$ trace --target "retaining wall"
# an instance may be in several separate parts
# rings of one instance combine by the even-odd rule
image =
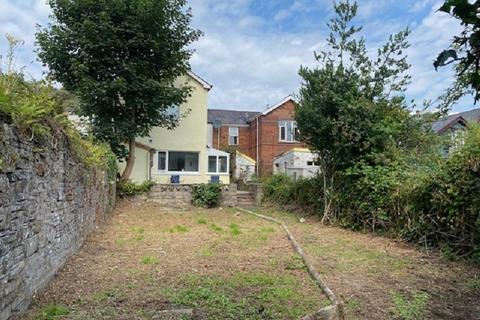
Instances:
[[[63,266],[67,259],[81,247],[89,233],[100,223],[104,221],[114,206],[115,198],[115,183],[108,180],[106,172],[89,168],[77,159],[72,153],[66,138],[51,141],[40,146],[19,135],[17,131],[0,119],[0,320],[6,320],[11,316],[25,311],[34,295],[46,287],[57,271]]]

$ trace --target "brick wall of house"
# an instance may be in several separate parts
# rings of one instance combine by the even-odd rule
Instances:
[[[224,126],[219,129],[213,128],[213,132],[212,143],[214,148],[222,150],[226,150],[233,147],[237,150],[243,153],[248,154],[250,151],[250,128],[247,126],[238,126],[231,125],[233,126]],[[239,141],[237,146],[229,146],[229,127],[239,127]],[[218,130],[220,130],[220,140],[218,137]],[[220,141],[220,147],[218,144],[219,139]]]
[[[258,163],[260,175],[270,175],[273,171],[273,159],[277,156],[296,147],[305,147],[305,143],[297,143],[280,142],[279,135],[279,121],[286,120],[294,120],[295,105],[292,101],[288,101],[271,112],[263,116],[260,116],[258,120],[259,130],[259,163]],[[257,145],[256,140],[256,122],[255,120],[251,122],[250,131],[251,151],[249,155],[255,159],[256,157],[256,149]]]

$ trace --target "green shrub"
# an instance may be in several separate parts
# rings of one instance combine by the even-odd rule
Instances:
[[[155,182],[149,180],[139,184],[129,181],[123,182],[119,182],[117,185],[117,195],[122,198],[135,196],[136,195],[149,192],[155,184]]]
[[[193,186],[192,193],[192,201],[195,206],[207,208],[211,208],[219,206],[221,201],[222,192],[220,184],[210,183],[212,184],[202,184]]]
[[[276,174],[271,176],[266,179],[263,185],[264,199],[275,204],[282,205],[286,205],[291,203],[293,198],[294,186],[294,181],[288,176],[284,174]]]

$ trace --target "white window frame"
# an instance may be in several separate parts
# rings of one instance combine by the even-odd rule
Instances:
[[[292,120],[280,120],[278,125],[279,131],[279,140],[280,142],[291,143],[296,143],[298,142],[296,138],[297,129],[297,125],[296,121]],[[285,132],[285,137],[286,138],[282,139],[282,128],[284,128]],[[291,133],[291,138],[289,138],[288,130],[290,127]]]
[[[230,162],[229,164],[230,159],[228,155],[215,155],[211,154],[206,158],[208,159],[207,164],[207,174],[210,175],[228,175],[229,173]],[[227,159],[226,167],[226,171],[225,172],[221,172],[219,171],[220,167],[220,158],[223,157]],[[215,172],[211,172],[210,169],[210,157],[215,157],[216,159],[216,170]]]
[[[228,144],[231,145],[239,145],[239,128],[237,127],[229,127]],[[236,138],[236,141],[232,141],[231,138]],[[233,130],[233,134],[232,132]]]
[[[155,163],[155,167],[157,174],[176,175],[196,175],[200,174],[200,152],[196,151],[192,151],[166,150],[157,150],[156,152]],[[169,171],[169,156],[170,152],[188,153],[192,153],[197,154],[198,158],[198,170],[196,171]],[[165,153],[166,155],[165,170],[160,170],[159,167],[159,154],[161,153]]]

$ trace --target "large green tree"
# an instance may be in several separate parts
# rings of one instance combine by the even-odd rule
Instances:
[[[371,164],[382,160],[384,152],[393,147],[403,147],[408,144],[409,137],[405,133],[411,120],[403,95],[404,90],[410,79],[407,73],[409,66],[405,52],[409,46],[407,39],[409,33],[408,29],[391,36],[384,46],[378,49],[376,57],[372,59],[367,53],[366,40],[358,35],[362,28],[353,26],[352,21],[356,15],[358,8],[356,2],[342,1],[338,3],[334,2],[335,16],[329,21],[330,35],[327,40],[328,50],[314,54],[319,64],[314,69],[302,67],[299,72],[303,80],[296,112],[296,117],[301,139],[318,153],[323,181],[324,219],[328,219],[331,211],[335,188],[335,181],[338,171],[346,169],[361,161]]]
[[[439,11],[451,14],[454,17],[459,20],[463,28],[462,32],[454,38],[449,48],[441,52],[433,64],[436,69],[453,63],[456,77],[453,85],[440,97],[440,108],[446,111],[463,96],[473,94],[475,102],[480,98],[480,0],[473,1],[465,0],[446,0],[439,10]]]
[[[62,84],[65,89],[78,95],[81,101],[80,113],[91,120],[93,134],[97,139],[109,142],[114,151],[120,159],[127,159],[127,164],[122,176],[122,180],[129,179],[135,160],[135,138],[148,135],[153,126],[173,128],[178,124],[178,116],[168,111],[170,107],[180,105],[188,98],[191,88],[186,85],[175,87],[174,82],[187,72],[192,51],[188,46],[200,36],[200,31],[190,28],[191,12],[186,6],[186,0],[48,0],[53,12],[52,23],[37,32],[38,52],[41,61],[48,66],[50,74],[54,79]]]

